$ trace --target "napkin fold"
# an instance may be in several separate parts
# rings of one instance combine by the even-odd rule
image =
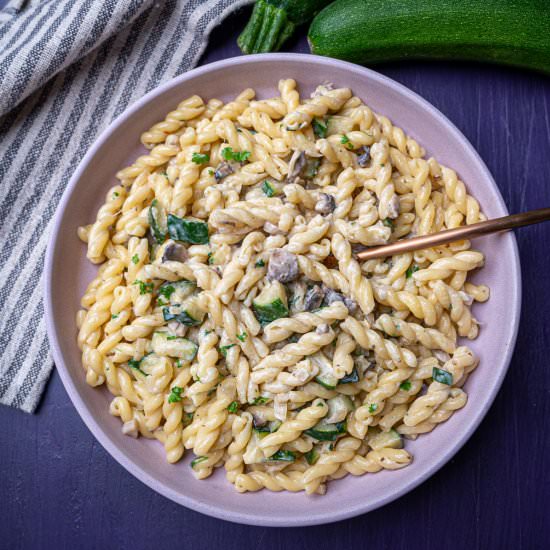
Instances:
[[[46,247],[52,219],[64,189],[81,159],[101,131],[133,102],[163,82],[192,68],[198,61],[205,47],[210,32],[227,14],[252,0],[12,0],[0,13],[0,402],[28,412],[35,410],[53,366],[47,339],[41,280]]]

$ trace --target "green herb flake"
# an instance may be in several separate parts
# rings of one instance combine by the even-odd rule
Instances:
[[[419,270],[421,268],[415,264],[414,264],[408,268],[406,272],[406,278],[411,278],[413,274]]]
[[[227,357],[227,350],[235,346],[236,344],[234,343],[228,345],[222,346],[221,345],[219,349],[223,357]]]
[[[238,410],[239,406],[239,404],[237,401],[233,401],[228,407],[227,410],[231,413],[235,414]]]
[[[113,199],[119,196],[119,193],[117,192],[113,192]]]
[[[409,391],[411,388],[411,383],[408,379],[400,384],[400,389],[402,389],[404,391]]]
[[[171,296],[175,290],[175,287],[172,285],[162,285],[158,290],[158,294],[169,300]]]
[[[433,380],[446,385],[452,386],[453,382],[453,377],[452,373],[440,368],[434,367],[432,372],[432,376]]]
[[[209,154],[193,153],[192,156],[192,162],[199,165],[202,164],[209,162],[210,158]]]
[[[266,180],[262,183],[261,188],[264,194],[268,197],[273,197],[276,193],[276,191],[270,183],[270,182]]]
[[[393,229],[394,225],[394,224],[393,220],[389,218],[385,218],[382,223],[383,223],[383,225],[392,229]]]
[[[341,143],[351,150],[354,149],[354,145],[346,135],[343,135],[340,140]]]
[[[191,468],[195,468],[196,465],[206,461],[208,460],[208,457],[206,456],[199,456],[192,460],[190,464]]]
[[[312,122],[312,126],[315,136],[319,137],[320,138],[326,138],[328,130],[328,125],[323,121],[319,119],[315,118],[314,118]]]
[[[148,374],[143,371],[140,367],[142,359],[140,360],[138,360],[132,359],[128,361],[128,366],[133,369],[139,372],[144,376],[148,376]]]
[[[240,333],[242,334],[237,335],[237,339],[238,339],[242,342],[244,342],[245,341],[247,337],[247,333],[246,332]]]
[[[183,415],[182,422],[184,426],[185,426],[189,425],[192,421],[193,419],[194,413],[184,413]]]
[[[226,160],[230,161],[243,162],[247,161],[251,154],[251,152],[247,151],[236,152],[230,147],[225,147],[222,151],[222,157]]]
[[[112,320],[117,319],[119,316],[119,314],[112,314],[111,317]]]
[[[179,337],[174,335],[170,335],[165,338],[168,340],[174,340],[178,338]]]
[[[215,263],[215,259],[212,252],[209,252],[207,256],[207,262],[209,265],[213,265]]]
[[[165,302],[162,298],[158,298],[157,301],[157,306],[161,306],[160,307],[168,305],[169,302]]]
[[[183,399],[181,395],[183,391],[183,387],[175,386],[171,388],[171,393],[169,394],[168,401],[170,403],[174,403],[179,402]]]
[[[181,359],[177,359],[175,363],[176,367],[179,368],[183,367],[183,361]]]
[[[253,400],[252,405],[262,405],[267,403],[270,399],[267,397],[259,396]]]
[[[133,284],[135,285],[139,285],[139,287],[140,295],[144,295],[150,293],[152,293],[154,288],[154,284],[152,282],[148,283],[144,282],[140,280],[135,280]]]
[[[138,254],[134,254],[131,259],[132,263],[135,265],[139,263],[139,258]]]
[[[265,263],[263,259],[259,259],[255,264],[255,267],[258,268],[264,267],[265,265]]]
[[[215,175],[215,171],[211,169],[209,169],[208,172],[209,175],[213,176]]]
[[[373,413],[378,409],[378,405],[374,403],[372,404],[370,404],[368,408],[368,412],[372,414]]]

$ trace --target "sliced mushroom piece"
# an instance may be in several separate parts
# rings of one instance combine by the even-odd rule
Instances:
[[[358,156],[358,162],[359,166],[364,167],[366,167],[370,159],[370,147],[368,146],[364,146],[359,149],[358,153],[360,153]]]
[[[325,294],[320,285],[315,285],[307,291],[304,302],[304,309],[307,311],[311,311],[319,308],[324,298]]]
[[[294,254],[282,249],[274,249],[270,255],[267,273],[267,278],[271,281],[276,280],[282,283],[287,283],[297,279],[299,274],[299,271],[297,258]]]
[[[169,261],[174,261],[184,263],[188,258],[188,252],[186,248],[182,245],[174,242],[170,242],[165,246],[162,257],[162,263]]]
[[[336,208],[336,202],[334,196],[326,193],[320,193],[319,198],[315,206],[315,211],[323,215],[327,215],[333,212]]]
[[[305,166],[307,161],[305,153],[302,151],[295,151],[293,154],[289,163],[287,181],[292,182],[298,177]]]
[[[234,172],[232,165],[225,161],[222,161],[216,168],[215,173],[214,175],[216,180],[220,180],[226,177]]]
[[[388,204],[388,217],[391,219],[395,219],[399,216],[400,212],[400,202],[399,198],[397,194],[395,194],[390,200]]]
[[[316,331],[315,329],[316,334],[323,335],[323,334],[327,334],[330,330],[330,328],[328,324],[324,323],[322,324],[317,326]]]
[[[325,302],[328,306],[337,301],[343,302],[346,306],[351,314],[355,313],[357,310],[357,305],[356,301],[348,297],[325,286],[322,287],[325,293]]]

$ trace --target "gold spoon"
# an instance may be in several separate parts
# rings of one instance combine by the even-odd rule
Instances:
[[[391,244],[374,247],[356,254],[357,259],[363,261],[376,258],[380,258],[433,247],[449,243],[507,230],[550,220],[550,208],[545,208],[518,214],[516,214],[446,230],[440,232],[407,239],[403,239]]]

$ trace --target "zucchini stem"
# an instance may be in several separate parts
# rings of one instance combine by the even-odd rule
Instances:
[[[259,53],[278,50],[286,39],[295,31],[295,25],[288,18],[285,10],[269,4],[263,0],[258,0],[254,7],[251,18],[243,31],[239,37],[237,42],[242,52],[246,54]]]

